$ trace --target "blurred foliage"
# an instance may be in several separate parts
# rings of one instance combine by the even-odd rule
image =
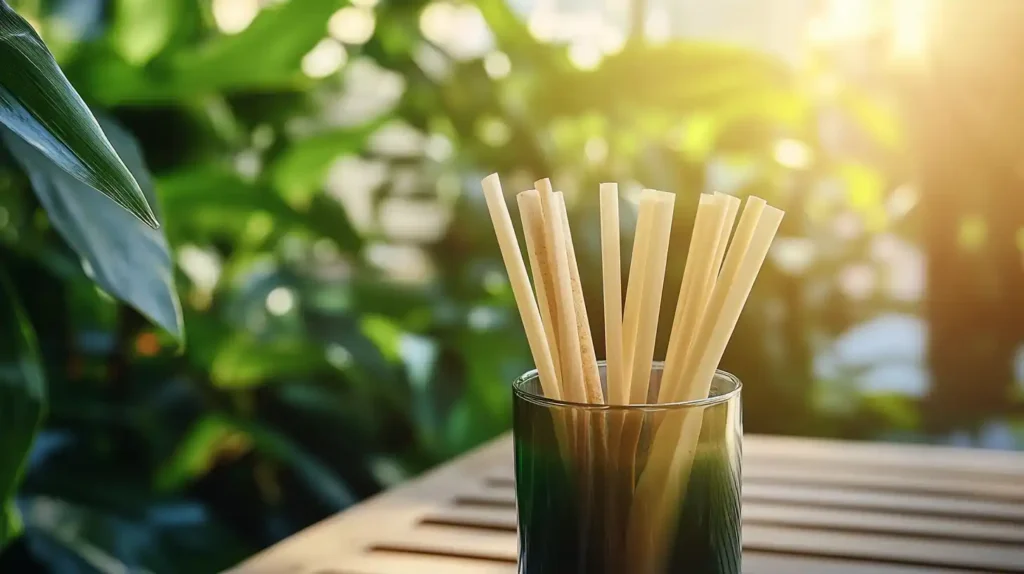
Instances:
[[[757,194],[788,210],[783,238],[821,240],[820,254],[797,272],[781,258],[769,261],[723,364],[746,381],[748,430],[864,437],[881,428],[897,432],[917,427],[917,404],[896,396],[857,397],[837,374],[828,394],[816,388],[812,362],[823,341],[872,316],[867,304],[848,300],[834,278],[872,248],[866,238],[838,244],[814,235],[850,212],[869,229],[911,233],[886,210],[894,183],[905,177],[903,128],[885,102],[833,77],[829,67],[799,71],[754,51],[702,42],[629,43],[589,70],[574,65],[565,46],[538,42],[502,0],[451,3],[422,0],[382,0],[370,9],[339,0],[232,3],[243,12],[227,14],[207,0],[21,0],[12,4],[41,34],[134,177],[163,226],[154,232],[72,178],[43,164],[34,149],[6,137],[0,149],[0,261],[10,277],[4,317],[3,377],[17,364],[24,380],[47,380],[50,413],[28,460],[18,500],[25,534],[0,557],[0,571],[104,572],[118,569],[189,573],[217,571],[335,511],[503,432],[510,424],[509,382],[531,366],[477,181],[497,170],[511,193],[547,175],[566,191],[584,283],[601,284],[595,194],[601,180],[624,183],[624,242],[633,234],[631,194],[643,186],[680,191],[674,241],[688,238],[698,192],[714,187],[738,195]],[[489,34],[482,51],[467,56],[428,21],[444,10],[485,20]],[[369,20],[372,34],[342,43],[341,9]],[[834,148],[820,134],[823,121],[842,123],[857,145]],[[685,260],[672,260],[664,305],[673,305]],[[599,307],[600,289],[588,289],[588,306]],[[599,313],[593,313],[595,339],[604,337]],[[0,432],[6,423],[7,402],[0,402]]]

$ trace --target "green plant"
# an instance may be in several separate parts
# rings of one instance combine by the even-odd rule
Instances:
[[[51,223],[90,267],[92,278],[112,294],[135,306],[179,338],[183,334],[177,297],[170,282],[171,265],[166,240],[158,230],[150,182],[143,180],[145,191],[136,180],[146,175],[137,152],[129,157],[136,165],[135,175],[126,167],[88,108],[70,84],[34,29],[5,2],[0,1],[0,122],[4,127],[0,136],[7,151],[28,177]],[[37,349],[36,336],[7,270],[0,267],[4,316],[4,374],[0,404],[0,434],[4,437],[0,452],[0,551],[20,532],[20,522],[13,500],[37,431],[46,410],[46,384]],[[131,154],[129,137],[111,124],[122,152]]]
[[[341,44],[328,38],[327,21],[349,3],[339,0],[269,1],[243,30],[220,31],[210,3],[188,0],[32,1],[15,4],[41,31],[163,226],[154,231],[7,131],[0,142],[0,261],[10,277],[3,327],[22,326],[0,348],[4,369],[26,405],[42,405],[33,382],[47,378],[50,415],[39,431],[16,503],[24,511],[25,535],[11,548],[56,571],[98,571],[86,563],[99,552],[111,563],[156,572],[214,572],[324,516],[502,432],[510,423],[509,382],[529,367],[529,358],[477,187],[480,176],[500,170],[511,191],[549,174],[568,192],[575,229],[595,229],[596,203],[585,191],[608,179],[682,191],[677,220],[685,223],[714,163],[740,165],[750,176],[733,193],[759,193],[798,209],[813,184],[839,173],[860,173],[849,184],[872,198],[863,209],[877,209],[882,177],[868,167],[851,170],[816,141],[819,101],[806,92],[793,69],[747,50],[698,42],[632,43],[591,71],[576,69],[563,46],[538,42],[502,0],[458,3],[475,6],[512,70],[506,77],[492,77],[481,57],[452,54],[420,26],[428,0],[382,0],[373,10],[374,34],[364,43]],[[802,280],[773,267],[765,271],[763,298],[736,335],[744,347],[728,368],[758,375],[765,396],[750,401],[749,416],[783,410],[800,430],[814,424],[802,402],[810,380]],[[764,307],[784,298],[788,320],[782,360],[767,349]],[[600,282],[596,237],[582,231],[577,241],[583,281]],[[322,46],[341,70],[316,79],[303,71],[303,59]],[[23,456],[38,424],[34,409],[19,409],[25,418],[18,449],[0,442],[0,457]],[[775,156],[778,140],[788,140],[811,159],[805,166],[782,166]],[[371,82],[376,109],[352,100]],[[668,272],[677,286],[682,260]],[[0,401],[0,428],[11,423]],[[814,273],[835,273],[825,261]],[[842,91],[829,106],[854,96]]]

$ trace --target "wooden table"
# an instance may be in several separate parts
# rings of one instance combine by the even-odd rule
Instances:
[[[1024,572],[1024,454],[946,448],[873,444],[747,435],[744,446],[743,509],[744,574],[904,574],[966,572]],[[511,438],[506,436],[408,483],[370,499],[264,551],[232,570],[230,574],[515,574],[517,553]]]

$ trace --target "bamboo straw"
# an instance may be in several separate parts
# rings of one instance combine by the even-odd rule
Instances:
[[[622,308],[622,286],[620,244],[620,232],[618,186],[614,183],[602,183],[600,189],[600,200],[603,280],[606,358],[606,396],[610,404],[624,404],[624,400],[628,395],[623,387]]]
[[[740,205],[740,199],[734,196],[720,192],[716,192],[714,196],[719,198],[726,203],[726,224],[722,231],[722,234],[715,255],[715,260],[718,262],[715,268],[715,276],[719,273],[736,217],[738,213]]]
[[[708,274],[712,273],[713,257],[720,243],[721,231],[725,224],[726,206],[718,197],[702,194],[700,198],[677,302],[659,391],[658,402],[671,402],[670,397],[674,395],[686,353],[692,343],[698,316],[703,314],[706,298],[701,296],[701,290]]]
[[[557,311],[560,357],[562,365],[562,386],[566,400],[576,402],[586,402],[586,394],[584,386],[581,345],[576,331],[577,327],[576,315],[572,295],[571,281],[567,256],[567,251],[556,199],[553,192],[542,196],[546,205],[545,216],[545,223],[555,264],[554,270],[555,284],[555,307]]]
[[[482,181],[488,208],[545,396],[579,403],[623,405],[649,402],[651,374],[669,248],[675,195],[653,190],[642,191],[626,295],[623,306],[617,185],[601,184],[602,274],[606,331],[607,389],[602,388],[564,196],[553,191],[547,178],[517,196],[536,290],[531,285],[496,173]],[[637,572],[656,571],[671,552],[670,545],[703,427],[712,423],[700,408],[679,410],[656,420],[645,411],[567,411],[553,419],[562,456],[581,496],[581,550],[593,536],[605,541],[600,550],[610,565],[624,555],[631,561],[621,566]],[[784,214],[756,197],[748,198],[733,234],[740,201],[731,195],[701,195],[678,298],[674,310],[664,371],[654,402],[689,401],[708,397],[717,368]],[[646,417],[650,418],[648,451],[637,452]],[[644,463],[638,480],[634,480],[638,463]]]
[[[600,203],[603,293],[605,327],[606,369],[605,375],[606,397],[609,404],[623,404],[628,396],[628,390],[624,388],[623,355],[621,248],[618,185],[614,183],[602,183],[600,187]],[[607,466],[603,479],[607,496],[603,499],[606,540],[605,557],[607,565],[612,569],[624,559],[623,541],[616,531],[627,517],[623,493],[625,489],[619,483],[620,458],[617,453],[619,431],[623,421],[622,412],[606,412],[602,418],[606,429],[604,462]]]
[[[644,272],[642,278],[643,292],[641,298],[638,324],[631,372],[627,372],[630,390],[629,400],[631,404],[642,404],[648,402],[649,389],[657,331],[674,207],[675,195],[656,191],[655,216],[647,251],[644,255]],[[635,473],[636,453],[644,419],[644,413],[638,412],[624,417],[619,443],[620,460],[626,462],[624,479],[631,484]]]
[[[564,236],[571,289],[572,301],[575,312],[576,324],[575,329],[581,350],[582,370],[586,402],[593,404],[604,404],[604,395],[602,389],[592,335],[581,282],[563,192],[557,192],[554,194]]]
[[[630,266],[623,320],[622,346],[623,352],[622,370],[623,374],[623,383],[613,404],[628,404],[630,400],[631,374],[633,370],[633,362],[640,315],[640,308],[644,290],[643,281],[652,227],[658,203],[655,191],[645,189],[641,194]]]
[[[555,308],[557,312],[559,358],[561,363],[562,388],[566,399],[575,402],[586,402],[586,393],[584,385],[581,348],[577,330],[575,307],[573,303],[571,281],[565,239],[558,210],[557,200],[551,188],[550,181],[546,179],[536,182],[537,188],[541,195],[546,235],[553,264],[555,283]]]
[[[716,369],[783,216],[783,211],[765,205],[762,199],[751,197],[748,201],[722,270],[722,279],[715,289],[691,351],[695,359],[683,372],[686,391],[679,401],[707,397]],[[651,457],[639,480],[629,522],[629,541],[631,556],[646,569],[653,568],[651,560],[657,560],[672,527],[671,510],[678,508],[692,464],[700,431],[703,412],[697,408],[662,425],[654,438]]]
[[[639,306],[637,329],[631,361],[631,371],[626,371],[629,378],[629,401],[633,404],[640,404],[648,402],[648,392],[662,296],[674,208],[675,196],[669,193],[656,192],[656,211],[648,247],[644,257],[645,261],[642,282],[642,294]]]
[[[520,210],[534,284],[542,321],[558,379],[560,389],[562,384],[559,369],[560,362],[558,348],[557,313],[554,309],[555,302],[553,269],[546,236],[540,193],[536,190],[529,190],[517,194],[517,200]]]
[[[492,174],[482,180],[485,198],[505,266],[507,270],[519,313],[525,329],[528,343],[539,375],[541,386],[546,396],[556,399],[562,398],[550,351],[550,347],[545,334],[536,301],[534,297],[510,216],[505,203],[498,175]]]

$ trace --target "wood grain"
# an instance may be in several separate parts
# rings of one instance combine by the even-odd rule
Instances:
[[[903,574],[989,572],[1024,572],[1024,455],[1012,453],[755,436],[745,437],[743,509],[744,573],[749,574]],[[511,440],[507,435],[419,478],[364,502],[266,550],[228,572],[236,574],[515,574],[517,547]]]

